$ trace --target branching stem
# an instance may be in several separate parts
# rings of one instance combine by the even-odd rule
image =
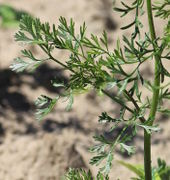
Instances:
[[[114,101],[116,102],[129,111],[129,112],[134,113],[132,109],[131,109],[127,106],[126,106],[124,102],[120,101],[120,99],[118,99],[115,97],[111,95],[106,91],[104,90],[102,90],[103,93]]]
[[[71,70],[69,71],[74,72],[73,70],[69,68],[69,67],[58,60],[53,57],[49,52],[48,54],[50,59],[54,61],[59,64],[66,69]]]
[[[138,114],[140,112],[140,108],[137,103],[135,99],[130,95],[128,91],[125,90],[124,92],[128,97],[135,107],[137,111]],[[147,120],[143,117],[141,117],[139,118],[142,123],[143,123]]]

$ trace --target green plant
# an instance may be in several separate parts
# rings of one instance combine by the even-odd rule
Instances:
[[[60,17],[58,29],[54,26],[50,27],[49,23],[43,23],[38,19],[34,19],[28,16],[23,16],[20,25],[20,30],[15,36],[15,40],[21,42],[28,44],[39,46],[45,54],[45,59],[37,59],[31,51],[25,49],[21,51],[23,57],[16,58],[13,64],[10,66],[13,71],[20,72],[27,70],[33,70],[43,63],[51,60],[57,63],[66,70],[70,72],[70,78],[68,83],[58,82],[55,80],[52,81],[52,85],[57,88],[63,88],[63,93],[53,98],[42,95],[36,102],[37,108],[36,117],[40,120],[52,110],[57,102],[62,98],[67,99],[68,103],[66,109],[70,111],[76,94],[86,92],[92,89],[108,97],[121,106],[120,114],[120,118],[115,118],[103,111],[99,118],[99,122],[111,124],[111,131],[118,127],[123,125],[124,127],[118,136],[110,142],[104,135],[95,136],[94,139],[99,143],[91,148],[91,152],[97,154],[91,159],[90,163],[94,165],[99,165],[103,161],[105,162],[99,171],[97,179],[108,179],[108,175],[111,168],[114,157],[114,152],[116,147],[132,155],[135,151],[135,147],[127,145],[133,136],[135,136],[139,128],[144,128],[144,167],[131,165],[121,161],[118,162],[135,173],[139,177],[134,179],[143,179],[147,180],[156,179],[164,179],[169,178],[169,169],[163,161],[159,160],[159,164],[158,168],[152,168],[151,163],[151,136],[153,132],[159,131],[159,127],[155,123],[156,111],[168,114],[170,113],[170,109],[163,107],[165,101],[170,99],[169,82],[165,84],[165,78],[169,78],[170,74],[164,66],[164,61],[170,60],[170,55],[168,51],[170,46],[170,20],[164,28],[164,33],[162,37],[157,37],[155,31],[152,13],[161,18],[168,19],[170,14],[168,7],[170,4],[170,0],[164,0],[154,5],[151,4],[151,0],[135,0],[132,4],[128,5],[122,1],[122,7],[113,8],[118,12],[122,13],[122,17],[131,12],[135,12],[135,16],[133,22],[121,28],[123,30],[134,27],[134,33],[128,38],[123,35],[124,46],[121,45],[118,39],[116,47],[113,51],[110,51],[108,42],[107,33],[104,31],[101,38],[92,34],[89,39],[86,35],[86,27],[85,23],[81,26],[78,33],[75,32],[75,24],[72,19],[68,23],[64,17]],[[144,78],[140,71],[141,66],[147,61],[151,61],[154,65],[154,72],[153,83],[147,79]],[[70,170],[65,179],[92,179],[91,174],[84,171]],[[52,55],[53,49],[59,49],[70,53],[69,58],[66,62],[62,62]],[[144,3],[147,7],[147,11],[149,28],[149,32],[141,33],[142,24],[140,19],[144,12]],[[146,87],[153,95],[144,99],[141,87]],[[130,65],[132,68],[130,72],[125,71],[124,67]],[[131,136],[127,132],[129,126],[132,130]],[[146,112],[150,110],[149,116]]]
[[[13,27],[18,27],[20,19],[21,19],[22,15],[24,15],[29,14],[23,11],[19,11],[8,5],[2,4],[0,4],[0,14],[1,22],[1,26],[6,28]]]
[[[87,172],[82,169],[69,169],[69,170],[65,177],[66,177],[66,179],[64,178],[66,180],[95,180],[95,179],[92,175],[90,171]],[[99,172],[96,178],[96,180],[109,180],[108,174],[107,176],[105,176]]]

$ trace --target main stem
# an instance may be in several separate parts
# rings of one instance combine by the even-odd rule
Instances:
[[[145,180],[152,180],[152,174],[151,157],[151,134],[147,133],[145,129],[144,134],[144,162],[145,176]],[[154,121],[157,109],[158,102],[159,96],[159,88],[153,88],[153,92],[151,108],[149,116],[150,125],[152,125]],[[147,9],[148,19],[150,34],[152,40],[153,42],[156,38],[156,35],[154,25],[152,11],[152,5],[151,0],[146,0],[147,4]],[[154,82],[154,87],[159,87],[160,85],[160,74],[159,70],[160,64],[160,59],[159,55],[155,53],[154,59],[155,57]],[[153,43],[153,47],[155,48],[155,46]]]

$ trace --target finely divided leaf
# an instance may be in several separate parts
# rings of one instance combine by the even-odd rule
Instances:
[[[31,71],[35,69],[39,66],[40,66],[43,61],[44,60],[37,60],[35,61],[30,59],[28,60],[27,61],[21,58],[16,58],[13,63],[14,64],[10,65],[10,68],[13,70],[11,71],[22,72],[27,69],[29,71]]]
[[[59,96],[55,97],[57,98],[52,99],[46,96],[43,96],[43,95],[37,99],[35,103],[36,107],[37,105],[37,110],[36,115],[35,113],[37,119],[40,120],[42,120],[47,114],[51,112],[59,98]]]
[[[123,151],[127,151],[128,155],[134,154],[136,149],[134,146],[130,146],[123,143],[120,143],[121,149]]]
[[[141,124],[137,124],[138,126],[144,128],[147,132],[147,133],[151,134],[152,132],[156,132],[160,131],[160,127],[159,129],[158,125],[148,126],[150,125]]]

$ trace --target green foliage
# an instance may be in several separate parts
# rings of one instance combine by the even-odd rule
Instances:
[[[69,169],[69,170],[64,179],[67,180],[109,180],[109,177],[107,176],[102,175],[104,174],[98,173],[96,178],[93,177],[90,171],[86,172],[85,170],[81,169],[80,170],[76,169]]]
[[[168,0],[161,0],[163,1],[159,1],[155,2],[154,7],[153,5],[153,10],[157,11],[156,12],[155,18],[156,17],[160,17],[164,19],[169,18],[170,14],[170,1]]]
[[[140,15],[141,17],[144,13],[143,9],[144,1],[145,0],[135,0],[130,6],[123,1],[121,1],[122,6],[123,6],[122,8],[116,7],[113,9],[116,11],[122,13],[121,17],[123,17],[129,13],[130,12],[134,12],[135,14],[135,16],[134,21],[127,25],[121,28],[123,30],[130,28],[130,27],[135,26],[135,30],[133,34],[132,33],[132,38],[136,38],[137,35],[140,34],[140,28],[143,27],[142,23],[140,21]]]
[[[170,166],[167,166],[166,162],[165,161],[160,159],[159,157],[157,163],[158,163],[158,167],[156,169],[155,167],[156,173],[157,171],[159,175],[161,180],[169,180],[170,178]]]
[[[61,96],[57,96],[54,98],[52,98],[42,95],[35,101],[35,105],[37,106],[37,110],[35,114],[37,119],[37,120],[41,120],[52,111],[57,102],[61,99],[68,102],[66,107],[66,111],[69,111],[72,107],[74,101],[73,96],[73,95],[72,91],[68,92],[70,91],[65,91],[65,92],[60,95]],[[54,82],[54,87],[64,87],[64,85],[62,84],[55,85],[57,84],[55,83]]]
[[[123,162],[125,161],[118,161],[118,163],[127,168],[131,171],[137,175],[138,179],[135,180],[144,180],[144,170],[142,166],[140,165],[135,165],[128,163]],[[134,179],[136,178],[131,178]]]
[[[29,14],[23,11],[19,11],[8,5],[0,4],[0,16],[2,20],[1,21],[1,26],[6,28],[11,27],[17,27],[19,24],[20,18],[21,20],[22,15],[24,15]]]
[[[160,159],[159,157],[158,160],[158,167],[153,167],[152,170],[152,179],[155,180],[169,180],[170,178],[170,166],[167,166],[165,161]],[[118,163],[125,167],[138,176],[135,178],[130,178],[133,180],[144,180],[145,178],[144,173],[144,169],[142,165],[135,165],[128,163],[127,163],[123,161],[118,161]]]
[[[53,98],[42,95],[36,102],[37,109],[36,116],[39,120],[43,119],[54,107],[61,98],[68,102],[65,110],[70,110],[73,104],[75,95],[79,93],[84,93],[93,89],[109,98],[120,106],[120,110],[119,117],[114,118],[106,112],[102,112],[99,118],[99,123],[107,123],[111,125],[110,133],[119,127],[123,127],[119,133],[112,140],[108,140],[103,134],[93,137],[97,144],[89,150],[96,155],[89,162],[93,165],[100,166],[100,172],[97,177],[97,180],[108,179],[108,175],[112,167],[112,163],[116,148],[130,155],[135,153],[135,147],[129,144],[132,138],[136,135],[139,128],[143,128],[145,132],[149,135],[159,130],[158,126],[153,123],[155,115],[147,117],[147,112],[149,108],[153,112],[157,111],[169,114],[170,110],[164,106],[164,102],[170,99],[169,87],[170,83],[163,85],[159,85],[159,77],[160,75],[162,84],[165,79],[170,77],[170,74],[164,66],[163,61],[170,59],[167,50],[169,47],[169,22],[165,28],[163,37],[153,38],[147,31],[141,37],[141,31],[142,25],[140,18],[144,12],[144,0],[135,0],[130,6],[122,1],[122,7],[116,7],[115,10],[121,13],[123,17],[131,12],[135,12],[135,16],[134,21],[129,24],[122,27],[123,30],[134,27],[134,31],[130,37],[123,36],[124,47],[120,45],[120,40],[117,40],[116,48],[112,51],[110,51],[107,34],[105,30],[100,38],[92,33],[89,38],[86,34],[86,24],[84,23],[80,26],[78,32],[76,32],[75,24],[73,20],[67,21],[64,17],[60,17],[58,28],[54,25],[50,26],[49,23],[43,23],[37,18],[35,19],[29,16],[23,16],[20,22],[20,30],[16,34],[14,39],[18,42],[38,46],[44,53],[44,59],[39,59],[30,51],[25,49],[21,51],[22,57],[15,59],[13,64],[10,66],[13,71],[20,72],[27,70],[34,70],[43,63],[51,60],[55,62],[70,73],[70,78],[67,83],[52,81],[52,85],[56,88],[63,88],[62,94]],[[144,78],[141,72],[142,65],[147,61],[152,61],[154,56],[157,63],[154,83]],[[86,173],[83,169],[79,171],[71,169],[65,178],[69,179],[80,179],[84,180],[93,179],[90,172]],[[166,0],[160,4],[154,6],[155,16],[166,19],[169,15],[169,11],[165,7],[169,5],[169,1]],[[53,56],[53,51],[58,49],[69,52],[68,58],[64,63]],[[144,178],[144,172],[137,166],[131,165],[127,163],[121,162],[119,163],[127,167],[138,175],[138,179]],[[161,167],[166,170],[164,162],[159,160],[159,170],[153,171],[153,178],[167,176],[170,174],[164,174],[160,175]],[[152,92],[158,101],[150,97],[144,99],[141,88],[145,87]],[[130,71],[125,71],[128,64],[132,67]],[[128,133],[130,127],[131,134]]]
[[[54,106],[59,98],[58,95],[56,98],[52,99],[46,96],[42,96],[40,97],[36,100],[35,105],[37,106],[37,110],[36,115],[37,119],[40,120],[50,112],[51,112],[51,111],[54,107]]]

